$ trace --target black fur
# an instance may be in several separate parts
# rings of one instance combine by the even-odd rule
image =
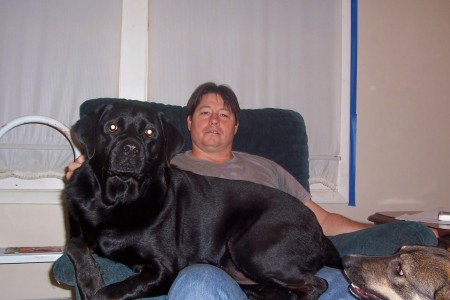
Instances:
[[[162,114],[137,104],[117,103],[101,107],[82,118],[73,127],[74,134],[88,160],[74,174],[66,189],[71,237],[68,243],[67,252],[75,267],[78,286],[84,299],[128,299],[166,294],[179,271],[190,264],[207,263],[223,268],[240,283],[251,299],[315,299],[327,289],[326,281],[313,275],[324,265],[340,267],[340,257],[332,244],[325,236],[313,213],[297,199],[278,190],[248,182],[228,180],[198,175],[169,166],[170,159],[180,151],[183,141],[181,136]],[[137,274],[119,283],[105,286],[97,265],[90,255],[91,251],[131,267]]]

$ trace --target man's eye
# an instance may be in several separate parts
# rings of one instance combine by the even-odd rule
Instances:
[[[144,132],[145,136],[149,137],[153,135],[153,130],[151,129],[146,129]]]
[[[109,123],[108,125],[107,123],[107,128],[109,132],[113,133],[118,131],[118,129],[119,129],[117,124],[115,123]]]
[[[227,114],[221,114],[221,117],[225,118],[229,118],[230,116]]]

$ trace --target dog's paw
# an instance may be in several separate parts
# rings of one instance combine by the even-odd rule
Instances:
[[[77,284],[81,299],[89,300],[93,298],[95,293],[105,285],[98,265],[91,255],[89,246],[87,244],[82,238],[71,238],[68,242],[66,252],[74,267]]]
[[[92,296],[91,300],[105,300],[116,299],[120,299],[118,298],[114,298],[104,294],[103,292],[102,294],[102,289],[99,290]]]
[[[76,274],[77,282],[78,289],[80,293],[81,299],[91,300],[92,299],[104,299],[102,298],[96,298],[96,294],[104,285],[104,283],[100,273],[96,274],[91,274],[87,272],[80,272]]]

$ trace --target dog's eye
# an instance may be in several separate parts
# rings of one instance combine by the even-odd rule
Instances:
[[[117,124],[113,123],[109,123],[108,125],[107,123],[107,128],[109,132],[113,133],[118,131],[118,128]]]
[[[153,132],[153,130],[151,129],[146,129],[144,132],[145,136],[149,137],[152,136]]]
[[[403,268],[402,267],[401,263],[398,263],[395,269],[396,274],[399,276],[404,276]]]

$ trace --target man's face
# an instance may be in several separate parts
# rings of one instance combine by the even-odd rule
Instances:
[[[193,150],[200,150],[204,152],[217,152],[225,150],[231,151],[233,139],[237,131],[238,126],[236,122],[235,116],[228,106],[226,106],[221,96],[213,93],[209,93],[202,96],[200,102],[192,115],[187,117],[187,126],[191,133],[191,137],[193,146]]]

